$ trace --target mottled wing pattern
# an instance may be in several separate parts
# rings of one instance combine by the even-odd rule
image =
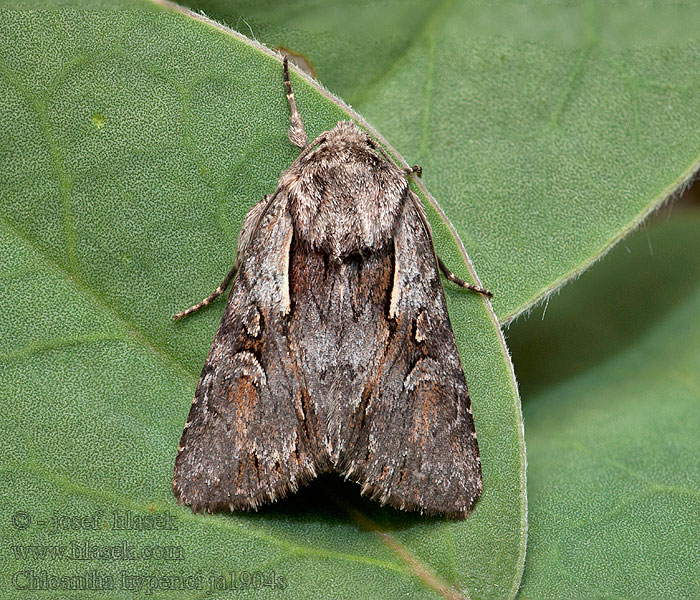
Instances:
[[[196,510],[249,510],[294,491],[316,475],[317,423],[295,361],[289,360],[290,350],[284,330],[290,308],[288,267],[293,228],[287,209],[287,196],[282,190],[273,197],[258,205],[249,213],[241,233],[240,268],[234,281],[222,321],[203,369],[180,443],[176,460],[173,487],[176,498]]]
[[[340,470],[343,449],[353,445],[356,431],[362,428],[363,412],[362,408],[367,392],[376,386],[387,346],[393,335],[386,318],[388,306],[387,299],[392,286],[393,250],[390,244],[382,251],[348,256],[336,261],[325,252],[316,250],[295,237],[292,244],[290,271],[290,294],[294,308],[290,316],[288,335],[292,361],[296,362],[304,376],[314,414],[318,416],[321,446],[325,449],[326,459],[334,470]]]
[[[341,417],[354,428],[344,436],[350,443],[344,445],[338,465],[350,478],[361,483],[364,494],[398,508],[457,517],[466,516],[481,492],[481,472],[479,454],[469,396],[448,314],[429,228],[418,199],[409,190],[393,241],[393,277],[383,315],[386,343],[381,353],[379,369],[368,376],[359,402],[345,408],[349,413]]]

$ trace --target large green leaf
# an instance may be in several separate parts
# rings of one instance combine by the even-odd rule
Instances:
[[[262,42],[303,54],[321,82],[347,100],[384,133],[408,160],[424,166],[424,179],[461,235],[484,284],[497,293],[492,304],[502,322],[506,322],[588,267],[697,170],[700,159],[700,128],[696,125],[700,107],[700,10],[695,2],[666,3],[637,0],[626,2],[458,1],[312,1],[274,2],[215,0],[189,0],[189,4],[246,32],[252,31]]]
[[[524,553],[525,507],[522,432],[514,378],[494,315],[482,298],[448,287],[448,302],[472,395],[483,460],[484,492],[473,515],[462,523],[409,515],[359,499],[358,487],[330,476],[294,497],[253,515],[194,515],[176,504],[170,491],[173,457],[200,370],[223,309],[223,301],[183,322],[174,324],[170,315],[209,293],[231,266],[238,228],[248,207],[275,187],[280,172],[297,154],[286,139],[288,120],[279,61],[247,41],[171,6],[126,1],[105,11],[93,0],[89,10],[4,10],[0,15],[0,281],[0,392],[4,414],[1,498],[6,511],[1,534],[8,553],[2,567],[2,594],[17,596],[17,586],[36,583],[28,573],[67,576],[94,572],[114,578],[115,591],[68,591],[62,596],[124,598],[123,575],[167,578],[139,580],[155,587],[153,598],[230,597],[230,592],[206,593],[209,575],[261,572],[286,578],[284,597],[500,597],[512,595],[519,583]],[[346,108],[296,76],[297,101],[312,136],[348,116]],[[462,276],[470,276],[465,254],[438,211],[429,207],[438,251]],[[126,544],[136,553],[131,561],[108,558],[80,561],[50,555],[73,543],[104,547]],[[143,517],[172,515],[172,530],[115,531],[112,511]],[[87,517],[99,512],[96,520],[63,522],[66,530],[51,530],[54,516]],[[244,589],[241,594],[267,597],[271,589]],[[154,549],[172,556],[143,557]],[[57,597],[53,587],[42,595]]]
[[[659,223],[636,235],[551,302],[542,321],[537,314],[527,322],[513,324],[508,337],[526,401],[524,407],[527,430],[530,523],[527,561],[521,594],[522,598],[700,598],[700,398],[700,256],[698,215],[680,212],[668,223]]]

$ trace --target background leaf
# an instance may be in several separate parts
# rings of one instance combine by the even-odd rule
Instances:
[[[522,430],[516,391],[508,356],[493,315],[481,298],[448,288],[447,297],[471,390],[482,453],[485,491],[472,517],[460,523],[403,514],[359,499],[357,488],[330,476],[291,499],[252,515],[194,516],[176,503],[169,489],[175,450],[203,361],[223,310],[223,302],[177,325],[170,316],[208,293],[231,267],[238,228],[248,207],[275,187],[279,174],[297,155],[286,139],[288,121],[279,62],[239,38],[174,9],[141,2],[122,2],[102,11],[95,1],[80,5],[91,10],[4,10],[0,15],[0,248],[4,259],[0,268],[0,387],[6,426],[0,446],[4,458],[0,496],[4,504],[2,591],[13,595],[35,575],[112,577],[113,590],[60,592],[76,598],[123,598],[126,588],[137,597],[170,598],[229,597],[232,591],[207,593],[210,577],[262,573],[275,588],[250,586],[236,592],[250,596],[319,597],[501,597],[513,594],[519,582],[524,553],[525,508]],[[310,134],[329,128],[348,113],[296,76],[297,101]],[[463,277],[469,275],[462,250],[434,208],[430,210],[438,251]],[[169,529],[125,530],[114,528],[113,511],[144,522],[157,515]],[[64,553],[81,552],[86,542],[101,555],[93,560],[72,560]],[[109,555],[114,547],[126,547],[129,560]],[[56,588],[42,594],[55,598]]]
[[[694,2],[607,2],[600,0],[585,3],[448,1],[324,2],[301,0],[286,3],[219,0],[189,0],[188,4],[255,36],[270,46],[283,46],[307,58],[320,82],[349,102],[382,131],[408,160],[424,166],[424,180],[458,229],[483,283],[496,294],[492,304],[500,320],[505,323],[588,266],[643,219],[697,170],[700,158],[700,129],[696,125],[699,111],[700,10]]]
[[[528,457],[529,541],[521,598],[694,598],[700,596],[700,502],[700,284],[700,254],[697,241],[700,221],[697,214],[678,211],[668,223],[658,222],[634,235],[602,262],[550,302],[542,321],[537,313],[526,322],[514,324],[507,335],[524,395]]]

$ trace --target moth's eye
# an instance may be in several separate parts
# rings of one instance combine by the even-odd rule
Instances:
[[[374,142],[370,139],[368,138],[366,141],[366,145],[370,147],[371,148],[376,150],[376,146]]]

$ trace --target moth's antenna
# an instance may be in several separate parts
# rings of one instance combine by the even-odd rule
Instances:
[[[296,107],[294,95],[289,75],[288,62],[288,57],[284,55],[283,62],[284,82],[287,98],[291,109],[289,139],[294,145],[302,149],[307,145],[308,140],[301,117]]]

